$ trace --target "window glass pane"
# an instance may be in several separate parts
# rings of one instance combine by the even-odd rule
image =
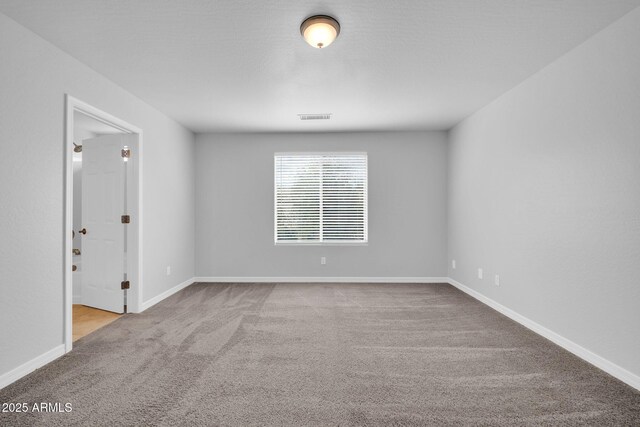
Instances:
[[[294,243],[367,242],[367,154],[295,154],[275,154],[275,241],[282,243]]]

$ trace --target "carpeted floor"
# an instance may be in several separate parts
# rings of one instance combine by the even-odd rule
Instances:
[[[127,315],[76,342],[74,351],[0,391],[0,402],[56,402],[73,404],[71,413],[0,414],[0,425],[80,425],[240,425],[508,425],[640,425],[640,393],[448,285],[394,284],[195,284],[139,315]]]

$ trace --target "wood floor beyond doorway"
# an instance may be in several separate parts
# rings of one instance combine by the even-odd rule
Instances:
[[[73,304],[73,342],[108,324],[120,317],[122,315],[78,304]]]

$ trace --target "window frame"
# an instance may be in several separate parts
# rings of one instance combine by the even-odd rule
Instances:
[[[274,172],[274,183],[273,187],[274,199],[273,207],[274,229],[274,246],[368,246],[369,241],[368,230],[368,173],[369,169],[368,164],[368,152],[362,152],[343,151],[321,152],[294,151],[296,152],[275,152],[273,156]],[[364,156],[365,171],[364,190],[363,218],[364,230],[364,240],[360,241],[337,241],[333,240],[325,241],[296,240],[284,241],[278,241],[278,200],[277,163],[276,158],[279,156],[316,156],[320,157],[325,156],[351,156]],[[322,239],[322,231],[320,235]]]

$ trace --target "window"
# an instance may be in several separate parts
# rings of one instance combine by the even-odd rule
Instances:
[[[276,153],[275,158],[275,244],[340,244],[367,243],[367,153]]]

